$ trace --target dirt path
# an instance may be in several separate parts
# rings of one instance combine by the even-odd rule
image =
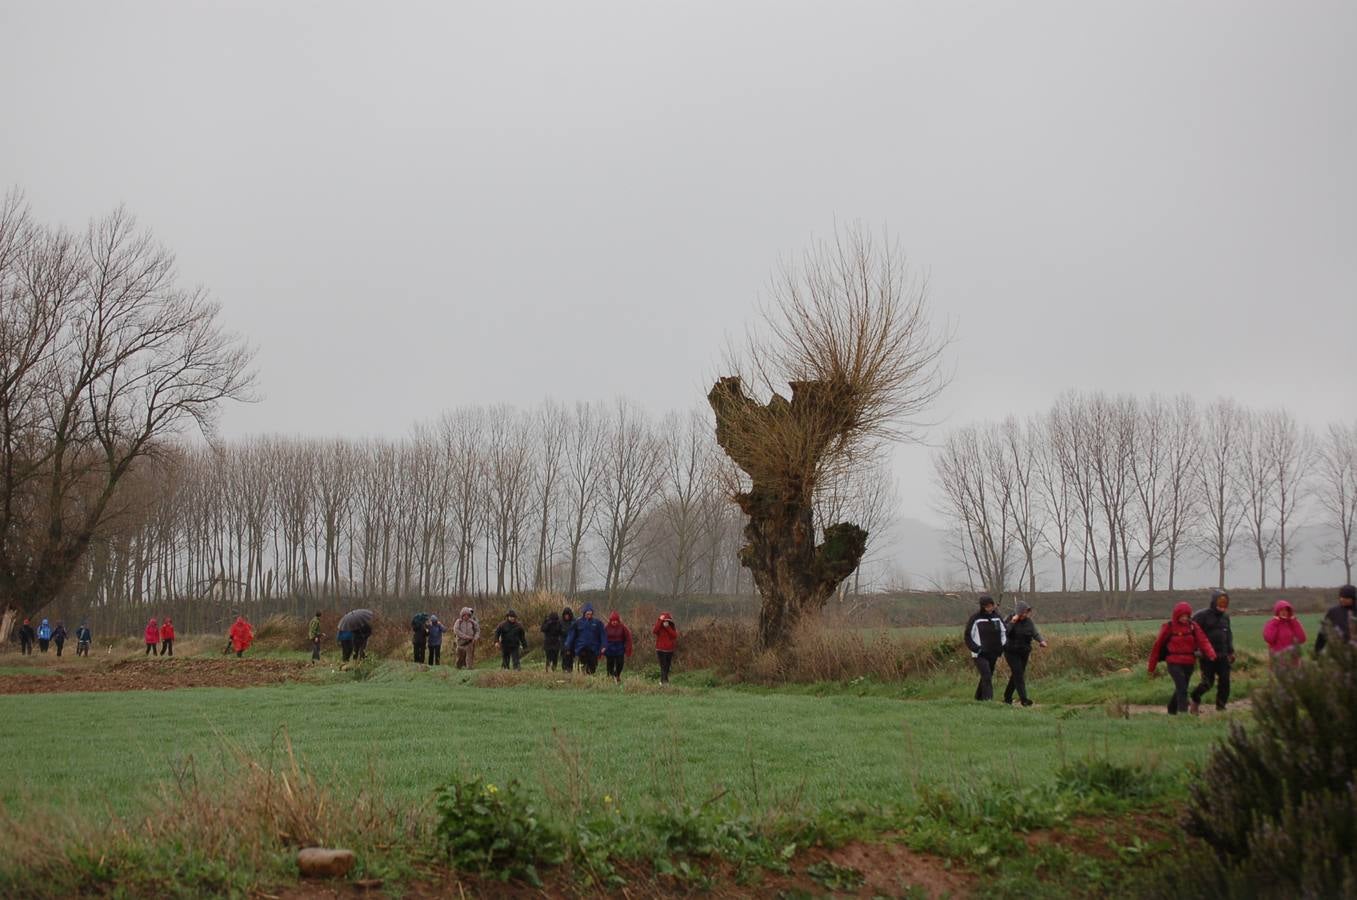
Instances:
[[[112,662],[84,661],[42,666],[42,674],[0,674],[0,694],[20,694],[154,690],[169,690],[193,687],[241,687],[288,682],[302,679],[309,668],[304,661],[237,658],[209,659],[180,657],[170,658],[124,659]]]

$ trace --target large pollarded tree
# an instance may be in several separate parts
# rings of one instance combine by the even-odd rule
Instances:
[[[855,522],[816,523],[813,502],[817,489],[848,467],[865,466],[889,441],[915,439],[918,417],[946,383],[938,366],[945,341],[929,324],[923,284],[909,275],[901,250],[857,227],[813,246],[799,260],[785,264],[774,280],[760,327],[753,330],[746,347],[728,361],[734,374],[719,379],[707,396],[715,415],[717,442],[744,475],[732,496],[748,519],[739,560],[750,571],[762,598],[759,632],[763,647],[783,646],[802,617],[819,612],[841,581],[854,572],[866,551],[868,533]]]
[[[91,224],[82,234],[46,227],[34,221],[17,192],[0,199],[0,607],[32,614],[62,594],[91,544],[116,523],[132,501],[121,488],[142,460],[159,452],[188,427],[208,428],[222,401],[246,396],[252,382],[251,353],[240,339],[224,331],[217,320],[218,307],[202,289],[181,286],[172,256],[121,210]]]

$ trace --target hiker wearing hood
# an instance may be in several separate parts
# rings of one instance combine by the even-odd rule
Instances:
[[[36,638],[36,632],[29,619],[25,618],[22,624],[18,630],[18,634],[21,645],[21,655],[31,655]]]
[[[625,660],[631,656],[633,651],[632,633],[623,623],[618,612],[610,613],[608,622],[604,630],[605,638],[605,650],[607,674],[620,684],[620,677],[625,664]]]
[[[975,694],[976,701],[988,701],[993,699],[992,679],[994,668],[1003,651],[1006,641],[1006,629],[1003,620],[997,612],[995,602],[989,595],[979,597],[979,609],[971,616],[966,625],[963,636],[980,677]]]
[[[565,645],[578,660],[580,665],[588,675],[596,673],[598,657],[604,646],[604,624],[595,618],[594,609],[591,604],[586,604],[583,608],[581,617],[575,620],[566,636]]]
[[[506,612],[505,618],[497,627],[493,636],[495,645],[500,649],[502,657],[502,669],[509,669],[520,670],[520,655],[528,649],[525,629],[519,622],[515,611],[511,609]]]
[[[555,612],[550,612],[539,628],[543,636],[543,648],[545,659],[545,670],[550,671],[556,668],[564,635],[564,629],[562,625],[560,616]]]
[[[157,655],[159,643],[159,629],[156,618],[151,618],[144,631],[145,655]]]
[[[651,630],[655,638],[656,652],[660,668],[660,684],[666,687],[669,683],[669,675],[676,646],[679,632],[672,616],[667,612],[661,612],[657,621]]]
[[[1026,690],[1025,674],[1033,642],[1044,648],[1048,645],[1031,618],[1032,609],[1029,604],[1019,601],[1016,605],[1015,612],[1006,622],[1006,642],[1002,651],[1010,671],[1010,676],[1004,692],[1004,703],[1012,705],[1015,691],[1023,707],[1034,705]]]
[[[89,651],[92,640],[92,633],[87,622],[82,622],[76,631],[77,647],[77,656],[89,657]]]
[[[58,621],[52,632],[52,640],[55,645],[57,658],[62,656],[63,648],[67,638],[68,633],[62,621]]]
[[[470,669],[475,667],[475,643],[480,637],[480,627],[471,607],[463,607],[460,611],[459,616],[452,628],[455,640],[457,654],[456,667],[460,669]]]
[[[575,621],[575,617],[572,608],[566,606],[561,614],[560,619],[562,634],[562,641],[560,649],[560,663],[562,672],[573,672],[575,656],[567,640],[569,633]]]
[[[47,618],[41,620],[36,632],[36,635],[40,652],[45,653],[48,651],[51,634],[51,627]]]
[[[1149,674],[1153,675],[1159,662],[1166,662],[1176,690],[1168,705],[1169,715],[1188,710],[1188,686],[1196,661],[1196,654],[1201,653],[1204,658],[1215,661],[1216,652],[1201,627],[1193,620],[1191,606],[1185,602],[1179,602],[1173,609],[1171,619],[1163,625],[1151,651],[1148,663]]]
[[[1354,608],[1357,603],[1357,588],[1350,584],[1340,588],[1338,604],[1328,611],[1319,626],[1315,647],[1316,653],[1321,652],[1329,640],[1352,643],[1357,643],[1357,612]]]
[[[1268,646],[1274,666],[1279,665],[1298,665],[1300,661],[1300,648],[1308,639],[1301,623],[1295,616],[1292,605],[1287,600],[1278,600],[1274,606],[1274,616],[1263,627],[1263,637]]]
[[[427,656],[429,665],[436,666],[441,664],[441,645],[446,628],[434,613],[430,615],[427,627]]]
[[[159,630],[160,644],[160,656],[173,655],[173,645],[175,637],[175,631],[171,619],[165,617]]]
[[[1228,612],[1231,597],[1222,589],[1212,590],[1210,605],[1194,615],[1193,619],[1202,629],[1215,651],[1216,657],[1214,661],[1203,659],[1201,663],[1202,676],[1197,686],[1191,693],[1190,712],[1198,714],[1200,701],[1218,679],[1215,707],[1220,711],[1225,710],[1230,694],[1230,681],[1231,667],[1235,657],[1231,624]]]
[[[425,662],[427,643],[427,626],[429,617],[428,613],[421,612],[415,614],[411,620],[413,660],[417,665]]]
[[[227,652],[234,650],[236,656],[241,658],[254,639],[253,629],[243,615],[237,617],[229,631],[229,642],[227,646]]]

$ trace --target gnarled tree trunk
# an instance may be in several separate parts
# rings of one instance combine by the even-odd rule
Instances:
[[[857,568],[866,550],[867,532],[854,524],[838,523],[826,527],[823,540],[817,543],[813,517],[813,473],[843,425],[836,421],[835,387],[818,382],[794,382],[792,401],[776,395],[765,405],[744,395],[739,378],[723,378],[707,396],[716,416],[716,439],[732,460],[751,477],[751,487],[733,498],[750,520],[743,531],[747,541],[739,553],[741,564],[750,570],[762,599],[759,627],[761,645],[768,648],[784,645],[798,621],[808,613],[818,613],[839,584]],[[785,455],[765,452],[762,442],[779,433],[798,442],[797,453]]]

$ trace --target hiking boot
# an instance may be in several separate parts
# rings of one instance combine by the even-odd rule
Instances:
[[[1216,706],[1216,711],[1222,713],[1226,711],[1226,705],[1217,703]]]
[[[1200,715],[1200,702],[1196,700],[1191,700],[1189,706],[1189,711],[1193,716]]]
[[[1029,699],[1023,699],[1020,704],[1024,707],[1030,707],[1034,705],[1033,701]]]

